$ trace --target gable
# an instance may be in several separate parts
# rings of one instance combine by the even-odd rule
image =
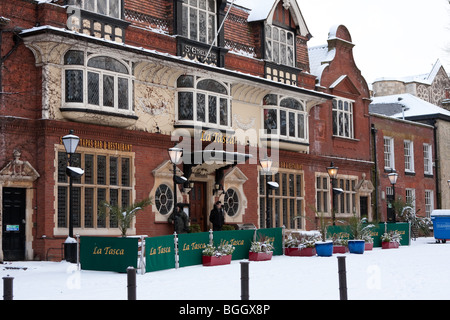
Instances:
[[[360,92],[351,80],[347,75],[343,75],[340,77],[332,84],[329,87],[332,93],[332,94],[341,96],[343,95],[358,96],[362,94]]]

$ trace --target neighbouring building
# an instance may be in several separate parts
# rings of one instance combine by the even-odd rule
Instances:
[[[97,214],[102,201],[125,206],[150,196],[154,203],[137,216],[127,234],[155,236],[173,233],[173,226],[167,222],[175,203],[184,203],[192,224],[202,231],[210,230],[209,214],[218,199],[224,203],[226,223],[232,225],[253,225],[259,228],[284,226],[288,229],[315,229],[317,220],[315,210],[329,217],[348,218],[355,214],[375,219],[369,111],[370,95],[368,87],[353,59],[353,42],[346,26],[332,26],[327,45],[313,48],[307,46],[311,34],[296,1],[280,0],[235,1],[215,0],[165,0],[144,2],[136,0],[55,0],[0,0],[0,44],[1,48],[0,89],[0,260],[35,259],[60,259],[62,244],[67,237],[69,224],[69,182],[66,175],[67,157],[61,138],[72,130],[81,139],[72,164],[85,170],[82,177],[74,179],[72,188],[74,233],[81,235],[110,236],[121,235],[116,223]],[[183,148],[182,162],[176,166],[176,174],[188,180],[174,188],[173,168],[167,150],[175,146]],[[266,176],[259,162],[267,156],[273,160],[272,172]],[[332,163],[340,169],[332,188],[327,169]],[[279,188],[266,197],[265,179],[278,182]]]
[[[413,170],[417,179],[416,184],[423,188],[428,184],[428,190],[432,190],[430,183],[434,183],[436,202],[436,209],[450,208],[450,189],[448,183],[450,179],[450,111],[437,106],[410,94],[399,94],[373,98],[369,111],[373,114],[381,114],[393,118],[407,120],[414,122],[425,124],[433,128],[432,139],[428,138],[429,141],[422,141],[419,139],[414,150],[416,154],[415,158],[424,161],[423,170]],[[415,196],[418,201],[424,201],[424,197],[428,197],[422,190],[420,193],[416,193]],[[404,136],[404,132],[400,131],[398,133],[386,134],[389,138]],[[427,130],[418,134],[423,136],[422,140],[426,138],[431,134],[426,135]],[[429,210],[425,210],[423,206],[416,207],[429,215]],[[401,141],[397,141],[397,148],[401,148]],[[399,150],[401,155],[409,152],[405,146],[405,153]],[[417,131],[411,128],[411,134]],[[406,137],[404,141],[412,141]],[[420,129],[421,132],[426,129]],[[393,139],[391,143],[395,143]]]

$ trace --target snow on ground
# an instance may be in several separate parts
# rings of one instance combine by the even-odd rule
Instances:
[[[450,279],[448,271],[450,263],[450,244],[436,244],[433,238],[419,238],[409,246],[386,250],[376,248],[361,255],[346,253],[348,300],[383,300],[450,299]],[[107,299],[127,300],[127,275],[118,273],[82,270],[78,272],[76,265],[64,262],[47,262],[26,261],[22,262],[6,262],[0,266],[0,277],[10,276],[14,277],[14,300],[32,300],[81,299],[86,300]],[[249,266],[250,278],[250,300],[306,300],[339,299],[339,291],[337,255],[331,257],[297,257],[277,256],[266,262],[251,262]],[[232,261],[231,265],[210,267],[194,266],[137,275],[137,300],[240,300],[240,261]]]

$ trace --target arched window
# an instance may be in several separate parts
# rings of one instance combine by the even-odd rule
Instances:
[[[129,112],[133,111],[132,96],[132,77],[129,64],[128,62],[123,62],[109,56],[97,56],[89,57],[86,52],[75,50],[70,50],[65,55],[64,60],[65,78],[64,76],[65,101],[66,107],[69,103],[71,107],[82,107],[100,111],[115,112]]]
[[[177,120],[180,122],[188,122],[192,124],[196,124],[208,126],[215,128],[217,127],[228,128],[231,126],[231,98],[229,95],[229,84],[225,84],[211,79],[200,79],[189,75],[179,77],[177,81],[178,93],[178,115]]]
[[[266,135],[275,135],[281,139],[291,140],[289,141],[307,142],[308,138],[307,113],[304,106],[304,102],[290,97],[284,97],[274,94],[264,96],[263,103],[264,130]]]

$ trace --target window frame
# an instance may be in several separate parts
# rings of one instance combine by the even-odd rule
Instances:
[[[427,175],[433,175],[433,162],[432,145],[424,142],[423,147],[424,169],[424,174]]]
[[[292,67],[296,67],[296,35],[293,31],[274,25],[265,22],[264,27],[264,33],[265,37],[264,44],[265,48],[264,53],[264,58],[267,60],[277,64]],[[281,32],[285,32],[286,34],[284,43],[281,39]],[[282,59],[282,52],[281,47],[282,45],[286,46],[285,52]],[[290,45],[288,42],[288,37],[289,33],[292,37],[292,42]],[[289,61],[289,49],[291,49],[292,55],[292,61]],[[278,34],[278,39],[274,39],[274,29]],[[275,53],[278,53],[278,58],[275,58]],[[270,27],[270,35],[268,33]],[[278,50],[275,49],[278,48]]]
[[[205,5],[204,9],[200,7],[200,2],[203,0],[194,0],[197,5],[191,4],[191,0],[186,0],[182,1],[181,8],[182,12],[181,13],[182,18],[181,21],[182,25],[181,27],[180,34],[184,37],[191,40],[196,41],[210,45],[214,43],[214,41],[217,36],[217,27],[218,19],[217,8],[217,4],[216,0],[204,0]],[[205,28],[205,40],[207,41],[202,41],[201,36],[202,27],[200,21],[200,16],[199,12],[204,13],[206,17]],[[191,20],[194,18],[194,15],[191,15],[191,11],[196,11],[195,18],[196,20],[195,26],[196,30],[195,39],[192,34],[192,30],[193,24]],[[209,10],[211,9],[209,4],[210,1],[214,1],[213,8],[214,11]],[[214,20],[210,26],[210,16],[214,17]]]
[[[414,153],[414,145],[413,141],[408,140],[404,140],[404,160],[405,172],[409,173],[413,173],[415,172]]]
[[[395,170],[395,159],[394,144],[394,140],[393,138],[388,136],[384,136],[383,139],[384,160],[384,166],[385,170]],[[388,145],[387,143],[388,140]],[[389,150],[386,149],[388,148]]]
[[[275,94],[268,94],[263,98],[262,113],[262,130],[263,128],[262,138],[274,138],[285,141],[307,144],[309,143],[309,128],[308,113],[306,110],[306,105],[305,101],[290,96],[286,96]],[[281,106],[283,101],[289,99],[296,100],[303,109],[301,110]],[[271,111],[275,111],[276,117],[275,121],[276,123],[276,128],[268,132],[268,119],[267,117]],[[291,131],[290,115],[294,114],[294,135],[290,135]],[[300,120],[300,115],[303,119],[303,138],[300,134],[299,126]],[[272,103],[272,101],[265,102],[268,96],[276,96],[276,105]],[[282,113],[285,113],[285,128],[283,128],[282,121]]]
[[[74,218],[74,231],[80,234],[116,235],[120,234],[120,229],[109,221],[109,217],[106,218],[104,227],[101,224],[101,220],[98,215],[98,209],[101,201],[111,201],[111,197],[114,192],[117,196],[117,201],[121,206],[125,205],[123,196],[128,192],[128,198],[127,205],[131,205],[134,201],[135,197],[135,173],[134,160],[135,156],[134,152],[119,152],[112,150],[95,149],[82,147],[78,147],[76,155],[79,163],[75,165],[85,168],[85,173],[81,178],[73,179],[73,189],[79,189],[79,207],[75,209],[75,214],[78,214],[79,218],[78,223]],[[65,150],[63,146],[56,146],[55,153],[57,164],[55,172],[55,235],[66,235],[69,222],[69,191],[69,180],[65,173],[65,163],[59,163],[60,157],[66,155]],[[88,190],[92,190],[92,201],[91,205],[92,209],[91,226],[86,224],[87,216],[87,194]],[[104,184],[98,181],[98,171],[99,173],[98,161],[99,157],[105,157],[105,169]],[[64,199],[60,197],[59,191],[65,188],[65,202],[66,204],[64,213],[59,211],[60,206],[59,201]],[[124,186],[123,163],[123,159],[128,159],[128,181]],[[117,163],[115,174],[111,174],[111,159],[117,158]],[[86,163],[86,156],[92,156],[92,168],[89,169]],[[99,190],[104,190],[105,199],[99,199]],[[130,228],[130,233],[135,232],[134,222]],[[87,181],[90,169],[91,170],[91,179]],[[65,219],[65,224],[60,224],[60,219]],[[110,179],[115,179],[116,183],[112,183]]]
[[[91,54],[84,50],[72,49],[66,52],[63,57],[62,78],[62,108],[76,108],[89,110],[104,113],[111,113],[135,116],[134,107],[133,95],[134,85],[134,77],[132,74],[131,62],[120,59],[113,56],[106,56],[103,54]],[[82,76],[81,82],[82,96],[82,101],[68,101],[68,92],[67,87],[69,84],[67,78],[68,72],[73,71],[81,72]],[[119,63],[126,68],[127,73],[89,66],[89,62],[98,57],[105,57],[113,60]],[[90,85],[89,78],[90,74],[98,74],[98,104],[89,103]],[[105,77],[113,77],[113,106],[109,106],[104,104]],[[127,107],[123,108],[119,103],[121,94],[119,91],[120,83],[120,79],[125,79],[127,84]],[[83,59],[82,63],[71,64],[66,62],[66,56],[71,51],[83,53]],[[81,88],[75,88],[78,90]]]
[[[342,98],[338,98],[332,100],[332,114],[333,132],[333,136],[343,138],[354,139],[355,135],[354,130],[354,100],[351,100]],[[348,106],[348,110],[345,110],[346,103]],[[345,118],[348,121],[344,121]]]
[[[230,130],[232,127],[231,115],[232,109],[231,84],[211,78],[205,78],[193,75],[182,75],[177,79],[176,109],[175,107],[176,124],[185,124],[217,129]],[[192,104],[193,108],[192,113],[192,119],[180,119],[180,108],[182,108],[179,95],[183,93],[192,94]],[[222,93],[210,90],[199,88],[197,86],[204,81],[210,81],[215,82],[222,86],[226,93]],[[198,101],[200,95],[204,95],[204,121],[198,119],[198,114],[199,107]],[[226,124],[222,124],[221,111],[221,101],[226,101],[227,105]],[[215,112],[216,122],[210,122],[210,101],[214,100],[215,97]],[[179,81],[183,77],[193,77],[192,86],[180,86]]]
[[[102,0],[106,2],[106,7],[107,13],[105,13],[99,12],[98,4],[100,0],[71,0],[70,2],[69,0],[69,5],[75,5],[80,8],[84,10],[109,17],[118,19],[122,19],[124,6],[123,0]],[[117,2],[118,7],[117,11],[117,15],[111,14],[111,2]]]

